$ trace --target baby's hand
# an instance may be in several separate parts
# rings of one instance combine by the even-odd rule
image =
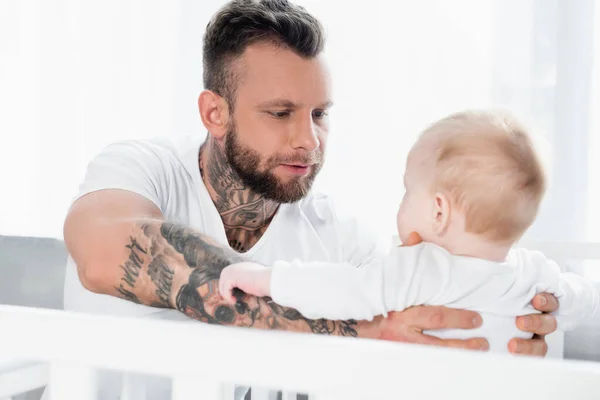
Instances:
[[[232,291],[237,288],[248,294],[260,297],[270,296],[271,268],[252,262],[241,262],[229,266],[223,269],[220,276],[219,289],[222,297],[228,302],[232,304],[236,304],[236,299]]]

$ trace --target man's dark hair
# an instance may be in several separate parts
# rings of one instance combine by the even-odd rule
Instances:
[[[287,0],[233,0],[220,9],[208,25],[205,33],[203,50],[204,82],[205,89],[212,90],[227,100],[230,107],[234,106],[235,93],[240,75],[233,65],[234,60],[241,55],[248,46],[259,41],[267,41],[289,49],[304,57],[309,58],[317,56],[323,50],[325,39],[324,31],[320,22],[302,7],[291,3]]]

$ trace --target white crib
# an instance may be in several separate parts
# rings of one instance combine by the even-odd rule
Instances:
[[[203,399],[233,400],[233,385],[252,386],[252,400],[271,400],[269,389],[283,391],[283,400],[296,399],[296,393],[308,393],[311,400],[332,399],[456,399],[600,399],[600,364],[595,363],[507,356],[377,341],[231,328],[181,322],[97,316],[11,306],[0,306],[0,400],[19,399],[18,395],[48,384],[50,400],[65,399],[90,400],[97,397],[97,370],[102,369],[172,377],[172,400]],[[525,243],[526,247],[539,249],[560,262],[572,259],[600,259],[600,244]],[[130,332],[136,340],[123,341],[123,332]],[[130,400],[127,383],[120,399]],[[162,347],[165,338],[177,338]],[[192,347],[193,342],[208,344]],[[25,360],[14,363],[6,360]]]

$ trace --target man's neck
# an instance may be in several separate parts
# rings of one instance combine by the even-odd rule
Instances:
[[[223,221],[230,246],[235,250],[242,252],[248,251],[260,238],[270,223],[278,208],[279,204],[266,199],[250,190],[243,182],[227,161],[223,146],[209,137],[199,151],[199,166],[203,181]]]

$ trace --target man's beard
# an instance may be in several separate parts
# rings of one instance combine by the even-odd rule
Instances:
[[[230,126],[225,142],[225,153],[227,161],[240,178],[246,187],[266,199],[281,203],[291,203],[299,201],[308,194],[315,178],[322,167],[324,157],[320,148],[316,153],[286,157],[272,156],[266,160],[264,170],[259,170],[261,162],[261,155],[241,143],[234,126]],[[312,164],[309,175],[293,177],[286,183],[281,182],[271,171],[281,163],[286,164]]]

